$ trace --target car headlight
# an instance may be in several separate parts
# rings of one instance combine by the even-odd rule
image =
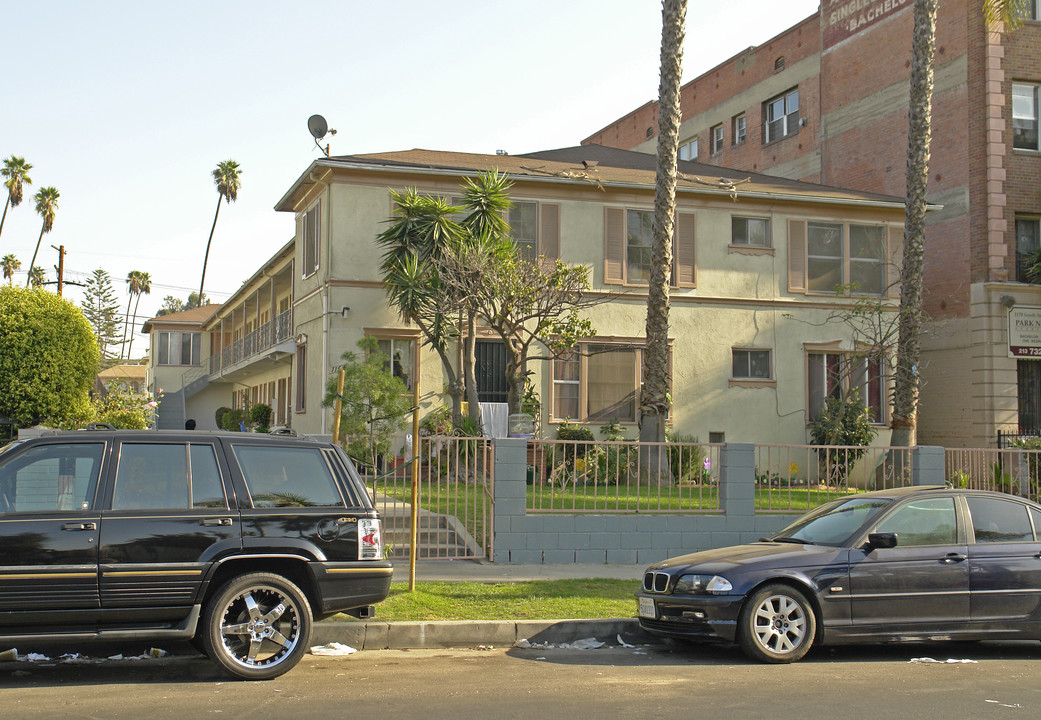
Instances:
[[[726,579],[717,575],[699,575],[690,574],[681,576],[677,582],[673,591],[674,594],[686,593],[693,594],[712,594],[729,592],[734,586]]]

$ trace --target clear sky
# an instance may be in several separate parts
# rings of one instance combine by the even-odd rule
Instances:
[[[294,234],[293,214],[273,212],[273,206],[319,153],[305,125],[310,114],[322,114],[339,133],[331,139],[333,155],[423,148],[494,154],[499,148],[513,154],[571,146],[657,95],[661,25],[659,0],[461,0],[448,4],[417,0],[202,0],[170,2],[53,0],[38,2],[0,0],[8,60],[0,93],[0,157],[22,156],[34,166],[23,204],[9,211],[0,240],[0,256],[13,252],[24,264],[14,281],[23,284],[41,225],[31,196],[42,186],[55,186],[61,194],[53,231],[44,237],[37,262],[55,280],[56,245],[66,246],[66,280],[85,280],[96,267],[106,269],[125,308],[125,278],[132,269],[149,272],[154,286],[139,306],[142,319],[152,316],[167,294],[184,299],[197,285],[218,195],[210,174],[220,160],[235,159],[243,171],[238,202],[222,206],[207,270],[206,293],[214,301],[223,301]],[[686,82],[749,46],[758,45],[818,10],[818,0],[748,0],[714,3],[690,1],[683,64]],[[79,289],[67,286],[66,295],[79,303]]]

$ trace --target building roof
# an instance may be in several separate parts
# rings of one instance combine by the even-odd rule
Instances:
[[[148,368],[148,366],[139,364],[118,364],[100,371],[97,377],[103,381],[120,380],[135,380],[145,382]]]
[[[518,179],[576,184],[587,183],[600,187],[612,186],[654,188],[656,156],[650,154],[595,145],[583,145],[518,155],[489,155],[421,149],[331,157],[315,161],[276,205],[276,210],[293,210],[295,200],[302,189],[315,181],[310,176],[318,168],[367,170],[372,171],[427,171],[435,173],[470,174],[496,169]],[[862,192],[687,161],[678,161],[677,193],[729,195],[736,189],[740,195],[846,204],[903,207],[903,199],[883,194]]]
[[[149,333],[154,325],[202,325],[220,308],[222,304],[208,304],[206,305],[188,310],[155,317],[148,320],[142,326],[142,333]]]

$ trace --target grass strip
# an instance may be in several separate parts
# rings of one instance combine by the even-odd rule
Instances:
[[[634,594],[640,587],[640,580],[598,579],[568,579],[559,580],[492,583],[470,582],[419,582],[414,592],[408,592],[407,583],[392,583],[390,596],[376,607],[376,619],[380,621],[413,621],[529,619],[543,620],[556,619],[598,619],[634,617],[636,609]],[[341,614],[333,618],[338,621],[355,619]]]

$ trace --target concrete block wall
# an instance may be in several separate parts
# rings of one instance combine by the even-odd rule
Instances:
[[[722,448],[720,458],[719,511],[662,514],[644,513],[611,514],[575,513],[533,513],[527,511],[527,441],[522,439],[500,439],[494,441],[495,464],[494,517],[494,562],[508,564],[619,564],[650,563],[686,553],[755,541],[782,528],[801,513],[757,513],[755,509],[755,445],[730,442]],[[913,454],[915,484],[943,484],[945,479],[943,448],[916,448]]]

